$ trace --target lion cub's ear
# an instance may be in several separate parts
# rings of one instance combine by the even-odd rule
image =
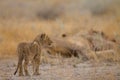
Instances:
[[[41,38],[45,37],[45,33],[42,33],[41,36]]]

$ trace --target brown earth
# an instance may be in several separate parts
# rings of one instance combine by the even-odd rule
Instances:
[[[32,68],[30,64],[29,67],[29,68],[31,76],[26,76],[20,77],[17,75],[14,76],[13,74],[15,70],[17,61],[17,59],[6,59],[0,60],[0,80],[120,80],[120,65],[116,63],[108,63],[104,62],[100,63],[99,64],[91,61],[84,62],[80,62],[80,60],[76,58],[63,59],[63,57],[61,62],[61,59],[53,58],[53,60],[54,60],[52,64],[50,63],[46,63],[48,64],[42,63],[40,66],[40,73],[42,73],[38,76],[32,76]],[[73,63],[70,62],[75,62]]]

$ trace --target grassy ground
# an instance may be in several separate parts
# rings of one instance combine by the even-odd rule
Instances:
[[[47,79],[52,80],[62,80],[60,79],[65,80],[119,80],[120,78],[120,72],[119,68],[120,68],[119,64],[115,63],[97,63],[89,61],[87,62],[80,62],[79,59],[73,58],[67,59],[63,59],[63,57],[61,62],[61,59],[54,58],[50,59],[52,60],[52,64],[50,63],[42,63],[40,66],[40,73],[42,73],[38,76],[32,76],[33,72],[32,74],[32,67],[33,66],[29,65],[29,71],[31,76],[27,76],[19,77],[18,75],[14,76],[13,74],[15,70],[16,66],[16,59],[7,59],[1,60],[0,65],[1,63],[0,70],[0,79],[3,80],[49,80]]]

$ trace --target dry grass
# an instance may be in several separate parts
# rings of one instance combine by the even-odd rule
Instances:
[[[78,34],[78,33],[82,34],[80,33],[84,34],[88,31],[91,26],[90,26],[92,23],[90,25],[86,25],[86,27],[82,28],[83,27],[78,27],[80,26],[84,24],[85,23],[77,23],[77,22],[72,20],[72,21],[70,20],[66,21],[66,19],[59,19],[59,21],[50,21],[52,20],[44,21],[37,21],[39,20],[31,21],[16,20],[12,19],[14,20],[9,21],[11,20],[1,20],[0,25],[0,54],[2,57],[4,53],[4,56],[14,56],[12,55],[16,54],[16,48],[18,43],[22,41],[29,41],[33,40],[36,35],[41,33],[44,32],[48,34],[49,36],[54,37],[58,36],[58,38],[60,37],[62,33],[66,33],[70,38],[70,36],[74,36]],[[108,26],[105,26],[104,23],[106,24],[110,24],[112,23],[107,23],[107,20],[106,23],[104,21],[103,24],[101,27],[97,26],[95,28],[96,30],[100,30],[100,29],[104,31],[109,37],[110,35],[110,38],[113,38],[114,36],[114,32],[115,32],[119,35],[118,27],[117,23],[113,28],[115,29],[109,28],[111,30],[110,32],[106,31],[106,30]],[[80,44],[76,42],[78,42],[78,40],[82,40],[76,36],[77,37],[73,37],[77,39],[75,40],[74,38],[73,40],[75,44]],[[72,37],[71,38],[67,40],[70,41],[72,40]],[[71,27],[74,26],[74,25],[76,24],[76,26],[75,27]],[[100,21],[99,25],[101,23]],[[116,30],[115,28],[116,26]],[[84,45],[83,43],[82,45]],[[86,29],[88,30],[85,30]],[[86,43],[85,44],[86,46]]]

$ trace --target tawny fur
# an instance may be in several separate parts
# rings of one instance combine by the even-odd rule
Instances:
[[[23,76],[24,75],[23,72],[23,66],[24,68],[24,71],[26,76],[29,76],[28,68],[27,68],[29,61],[31,61],[33,65],[33,75],[39,75],[39,67],[40,63],[41,51],[41,47],[45,45],[46,46],[50,46],[52,42],[49,37],[45,34],[40,34],[42,35],[39,35],[35,38],[33,42],[29,43],[25,42],[20,43],[17,48],[18,56],[18,63],[17,68],[14,74],[15,75],[19,69],[19,76]],[[23,61],[24,59],[24,67],[23,64],[22,66]]]

